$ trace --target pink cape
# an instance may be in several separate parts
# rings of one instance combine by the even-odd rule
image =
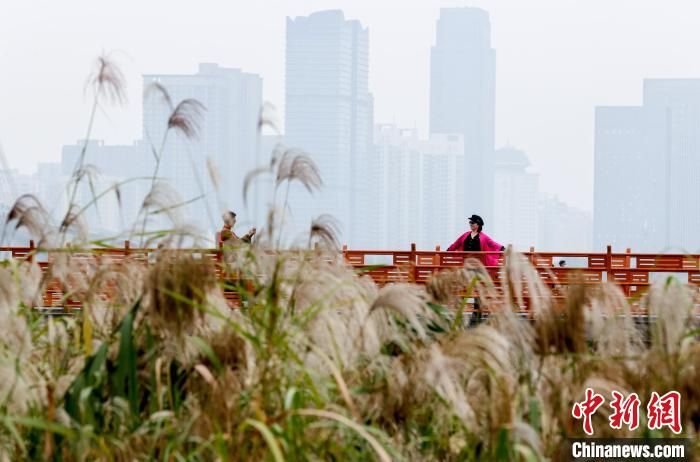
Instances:
[[[479,234],[480,245],[481,251],[500,251],[502,245],[498,243],[481,231]],[[468,231],[460,236],[446,251],[463,251],[464,246],[464,242],[471,231]],[[483,262],[485,266],[498,266],[499,262],[499,254],[486,254],[482,256]]]

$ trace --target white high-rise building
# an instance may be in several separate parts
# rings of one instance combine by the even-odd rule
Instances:
[[[480,8],[466,8],[442,8],[437,23],[436,42],[431,51],[430,126],[430,133],[458,133],[463,135],[465,162],[465,180],[469,185],[469,193],[463,200],[463,214],[476,213],[482,216],[487,223],[492,219],[493,207],[493,166],[495,111],[495,51],[491,46],[489,13]]]
[[[352,245],[362,240],[363,224],[359,222],[367,205],[365,188],[358,186],[365,173],[372,142],[373,100],[368,87],[368,66],[369,40],[368,29],[356,20],[346,20],[341,10],[315,12],[308,17],[287,18],[286,71],[285,139],[288,144],[308,152],[319,166],[324,184],[322,190],[312,197],[299,185],[292,186],[290,202],[292,224],[289,228],[291,235],[303,235],[308,229],[311,220],[322,214],[331,214],[341,223],[343,241]]]
[[[144,76],[143,138],[147,149],[160,150],[172,110],[159,92],[149,90],[150,84],[158,84],[165,88],[175,106],[184,100],[192,98],[200,102],[206,109],[201,113],[199,134],[189,139],[176,130],[171,130],[166,137],[158,176],[170,181],[185,202],[192,201],[183,209],[189,222],[197,224],[199,228],[210,231],[219,227],[222,209],[231,209],[238,212],[244,209],[242,193],[244,176],[259,163],[257,141],[259,115],[262,105],[262,78],[258,75],[243,72],[239,69],[221,67],[216,64],[207,63],[199,65],[198,73],[190,75],[148,74]],[[203,194],[207,200],[200,199]]]
[[[417,133],[414,129],[401,129],[391,124],[375,126],[376,159],[380,165],[375,185],[377,190],[373,192],[376,198],[374,206],[368,210],[367,222],[378,222],[375,247],[384,248],[408,249],[411,243],[419,243],[422,238],[423,209],[422,192],[422,160]]]
[[[539,176],[526,170],[531,163],[523,151],[510,147],[500,148],[495,153],[494,206],[494,219],[488,228],[496,240],[504,245],[512,244],[517,251],[527,251],[529,247],[537,244],[538,238],[538,220]]]
[[[429,140],[421,140],[415,129],[401,129],[392,124],[382,124],[375,127],[376,152],[372,166],[376,174],[372,176],[370,193],[374,198],[372,206],[368,208],[364,222],[374,237],[370,245],[376,248],[408,249],[411,243],[416,243],[420,249],[434,249],[437,244],[444,250],[466,227],[467,215],[461,212],[464,193],[464,169],[463,140],[461,135],[432,135]]]
[[[420,142],[419,147],[422,157],[423,178],[422,183],[422,225],[423,233],[419,242],[422,248],[431,249],[438,245],[444,250],[461,234],[466,230],[468,215],[463,213],[467,184],[464,180],[465,161],[463,136],[459,134],[432,134],[429,140]]]

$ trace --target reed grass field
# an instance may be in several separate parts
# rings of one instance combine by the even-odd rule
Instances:
[[[649,430],[644,411],[638,430],[613,430],[608,423],[610,410],[603,406],[592,418],[597,437],[690,437],[696,453],[700,410],[700,333],[694,311],[698,290],[670,279],[652,286],[641,302],[649,313],[645,323],[638,323],[619,287],[609,284],[571,286],[565,299],[554,298],[527,260],[512,252],[506,260],[504,290],[496,290],[479,261],[468,261],[463,268],[435,275],[426,286],[395,284],[379,287],[367,276],[348,267],[338,252],[337,228],[329,216],[310,223],[307,243],[290,249],[280,247],[280,216],[289,207],[284,192],[289,182],[300,182],[313,192],[321,185],[321,175],[310,156],[295,150],[279,150],[262,169],[251,173],[244,188],[260,174],[270,174],[281,207],[272,209],[257,242],[228,249],[226,277],[216,279],[213,264],[176,249],[199,237],[175,223],[166,231],[154,232],[148,227],[150,213],[181,202],[154,171],[140,221],[125,232],[148,245],[162,244],[162,253],[150,264],[132,262],[86,266],[64,245],[95,246],[81,222],[83,211],[99,203],[75,204],[75,190],[90,179],[91,169],[80,160],[68,189],[69,207],[60,223],[53,223],[35,197],[20,197],[10,212],[5,229],[24,228],[44,248],[59,248],[49,274],[43,273],[36,262],[4,261],[0,267],[0,452],[1,460],[114,461],[138,460],[209,461],[249,460],[512,461],[564,460],[566,439],[585,436],[581,422],[572,416],[572,407],[590,387],[610,400],[611,392],[636,393],[645,404],[654,392],[680,391],[682,433],[677,435],[668,428]],[[101,57],[92,80],[96,107],[122,101],[123,76],[108,57]],[[50,278],[62,278],[70,295],[80,300],[82,308],[64,316],[48,316],[35,309]],[[196,101],[173,102],[168,127],[184,136],[196,136],[202,109]],[[476,325],[464,311],[460,294],[478,293],[482,306],[493,314]],[[532,320],[522,319],[513,309],[526,292],[531,298]],[[228,307],[223,291],[238,290],[243,301],[239,310]],[[154,150],[157,161],[169,153]],[[99,295],[107,289],[113,294],[107,299]]]

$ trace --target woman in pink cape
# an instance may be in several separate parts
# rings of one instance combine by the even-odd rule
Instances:
[[[482,231],[484,223],[483,219],[477,215],[472,215],[469,219],[470,230],[459,237],[447,250],[450,251],[465,251],[469,252],[486,251],[502,251],[506,249],[503,246],[492,239]],[[486,254],[482,256],[483,262],[485,266],[497,266],[499,262],[499,254]]]

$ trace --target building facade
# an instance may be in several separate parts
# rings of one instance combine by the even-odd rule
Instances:
[[[463,135],[465,162],[465,181],[468,185],[469,194],[464,203],[463,213],[479,213],[487,221],[493,217],[493,168],[495,109],[495,51],[491,46],[491,32],[489,16],[486,11],[476,8],[442,8],[437,23],[436,41],[431,51],[430,126],[430,133],[457,133]]]
[[[666,202],[663,209],[666,215],[664,219],[667,225],[667,247],[678,251],[695,252],[700,250],[700,183],[700,79],[645,79],[644,84],[644,107],[656,113],[658,118],[665,117],[665,124],[659,122],[655,136],[665,136],[666,160],[665,170],[656,170],[658,163],[650,163],[647,172],[653,172],[649,181],[655,181],[656,177],[666,175]],[[662,157],[661,150],[654,152],[654,157]]]
[[[356,20],[346,20],[341,10],[328,10],[314,13],[305,17],[287,18],[285,136],[287,145],[299,148],[309,153],[319,167],[323,181],[323,190],[311,197],[300,185],[293,185],[290,191],[289,230],[294,235],[305,234],[312,219],[322,214],[332,214],[340,223],[343,241],[352,244],[361,241],[362,224],[358,222],[367,204],[365,191],[359,186],[366,171],[366,163],[371,150],[373,118],[373,100],[368,87],[369,30]]]
[[[432,135],[429,140],[421,139],[415,129],[402,129],[393,124],[382,124],[375,127],[375,141],[376,147],[373,163],[374,173],[369,191],[374,199],[372,206],[367,209],[366,218],[372,237],[367,243],[372,248],[385,249],[389,248],[406,249],[414,242],[420,249],[433,249],[438,245],[445,249],[460,234],[466,229],[467,215],[462,213],[464,193],[464,169],[463,140],[461,135]]]
[[[143,76],[145,92],[143,106],[143,140],[148,150],[163,151],[158,175],[169,181],[181,197],[182,202],[191,202],[182,208],[188,220],[204,230],[212,231],[220,226],[221,212],[226,209],[245,211],[242,191],[244,178],[249,171],[259,164],[258,133],[258,122],[262,104],[262,78],[258,75],[243,72],[239,69],[221,67],[217,64],[205,63],[199,65],[198,72],[192,75],[148,74]],[[187,137],[177,130],[168,130],[168,120],[173,110],[182,100],[194,98],[205,107],[198,116],[194,114],[200,129],[195,136]],[[154,91],[152,84],[159,84],[168,92],[171,103],[167,102],[159,91]]]
[[[586,252],[591,251],[605,251],[592,246],[592,221],[590,213],[568,205],[555,196],[549,195],[541,195],[539,203],[539,213],[538,242],[536,248],[542,251]]]
[[[527,170],[530,164],[525,152],[512,147],[506,147],[496,150],[495,155],[494,203],[494,219],[488,228],[493,230],[493,237],[504,245],[512,244],[517,251],[527,251],[529,247],[537,244],[538,238],[538,219],[539,179],[538,175]]]
[[[700,79],[646,79],[644,83],[643,105],[634,107],[597,107],[596,112],[595,139],[594,240],[596,248],[604,248],[607,244],[617,248],[630,247],[634,250],[654,252],[664,251],[695,252],[700,249],[700,210],[696,207],[700,200],[700,96]]]
[[[54,167],[39,168],[37,174],[45,176],[40,183],[44,184],[53,176],[52,172],[56,170],[64,186],[60,191],[66,192],[65,184],[72,179],[82,151],[86,149],[83,164],[90,173],[81,179],[81,185],[77,191],[76,200],[78,204],[86,204],[93,201],[93,191],[98,194],[104,192],[108,192],[86,211],[87,224],[91,232],[101,232],[113,235],[131,228],[139,216],[144,200],[149,191],[155,164],[152,154],[140,140],[130,145],[109,145],[100,140],[79,140],[75,144],[62,146],[61,162]],[[54,209],[65,210],[69,198],[63,193],[61,206]]]

